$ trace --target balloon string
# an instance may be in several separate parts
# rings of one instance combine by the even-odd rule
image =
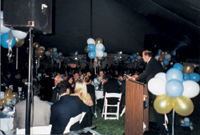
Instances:
[[[12,36],[9,30],[9,38],[8,51],[8,60],[10,64],[11,62],[11,60],[10,59],[12,55],[12,50],[11,46],[13,38],[13,33]]]
[[[172,135],[174,135],[174,121],[175,113],[173,108],[172,113]]]
[[[168,122],[168,118],[166,114],[164,114],[164,119],[165,123],[163,124],[165,127],[166,131],[168,131],[168,127],[167,126]]]

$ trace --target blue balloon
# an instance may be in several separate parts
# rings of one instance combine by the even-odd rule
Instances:
[[[196,82],[200,81],[200,75],[196,73],[192,73],[188,76],[190,76],[190,79]]]
[[[115,60],[117,59],[113,59],[113,62],[117,61]]]
[[[183,74],[179,69],[175,68],[173,68],[169,69],[166,73],[166,81],[168,81],[172,79],[176,79],[182,82],[183,80]]]
[[[88,46],[88,50],[91,51],[95,51],[96,46],[93,44],[89,44]]]
[[[183,77],[184,81],[189,80],[190,80],[190,75],[186,73],[183,73]]]
[[[58,52],[54,51],[53,54],[53,56],[57,56],[58,54]]]
[[[136,56],[137,58],[137,54],[133,54],[134,59]]]
[[[159,57],[162,50],[160,49],[158,49],[158,53]]]
[[[179,63],[175,63],[173,67],[179,69],[181,71],[183,71],[183,65]]]
[[[102,51],[104,52],[105,51],[105,47],[104,45]]]
[[[132,59],[131,62],[134,63],[135,61],[136,60]]]
[[[100,84],[100,81],[97,81],[98,84]]]
[[[88,53],[88,57],[91,59],[95,58],[96,56],[96,51],[92,51]]]
[[[167,82],[165,87],[166,93],[168,96],[175,98],[181,96],[183,94],[183,90],[184,90],[182,82],[178,81],[180,80],[173,79]]]
[[[134,59],[134,55],[133,57],[131,54],[130,59]]]
[[[184,125],[186,126],[190,126],[190,122],[189,121],[185,121]]]
[[[10,39],[9,38],[9,33],[4,33],[6,34],[1,35],[1,43],[2,47],[7,48],[9,48],[9,43],[11,42],[11,47],[13,47],[16,41],[14,35],[12,39]],[[11,36],[11,31],[10,34]],[[10,41],[12,40],[12,42]]]
[[[168,65],[169,63],[170,62],[166,59],[164,59],[163,63],[164,65]]]

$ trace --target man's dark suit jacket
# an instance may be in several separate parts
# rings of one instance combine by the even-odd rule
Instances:
[[[83,112],[89,112],[89,107],[82,102],[78,96],[63,95],[65,96],[61,96],[60,100],[55,103],[51,106],[51,111],[50,124],[52,124],[52,127],[51,134],[63,134],[64,131],[71,117],[77,116],[79,114]],[[80,125],[79,123],[75,123],[70,129],[71,131],[75,130],[79,130],[80,129]]]
[[[159,61],[158,62],[155,58],[151,58],[149,62],[148,61],[147,66],[145,70],[142,74],[141,73],[137,79],[136,77],[136,81],[144,82],[148,83],[149,80],[154,77],[157,73],[162,72],[164,72],[164,70],[162,66]]]
[[[105,92],[110,93],[120,93],[119,84],[117,80],[113,78],[109,78],[107,82],[103,84],[103,91],[105,96]],[[115,98],[110,98],[109,97],[108,102],[112,104],[112,103],[116,103],[118,100]]]

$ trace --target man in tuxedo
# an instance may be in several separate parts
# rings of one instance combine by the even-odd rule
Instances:
[[[51,111],[50,124],[52,124],[52,127],[51,134],[63,134],[64,131],[71,117],[74,117],[83,112],[89,112],[89,107],[82,102],[78,96],[70,96],[70,84],[64,80],[57,85],[57,90],[60,95],[60,100],[55,103],[51,106]],[[80,128],[80,126],[79,122],[76,122],[70,129],[70,131],[77,130],[81,129]]]
[[[57,91],[57,86],[62,80],[63,82],[63,79],[59,73],[54,79],[54,82],[55,86],[52,91],[52,93],[51,102],[54,103],[58,100],[59,100],[59,96],[57,95],[59,95]]]
[[[153,54],[152,52],[148,50],[144,50],[142,54],[143,59],[147,64],[147,66],[143,73],[139,75],[135,75],[131,77],[133,77],[133,80],[140,81],[140,82],[144,82],[148,83],[149,80],[154,77],[157,73],[162,72],[164,72],[164,70],[162,66],[159,61],[157,61],[154,57],[153,59]],[[156,119],[158,129],[158,133],[161,134],[166,134],[166,131],[163,125],[164,121],[164,115],[162,114],[157,113],[157,112],[154,108],[154,115]],[[156,97],[157,96],[153,95],[149,92],[150,98],[150,100],[154,101]]]

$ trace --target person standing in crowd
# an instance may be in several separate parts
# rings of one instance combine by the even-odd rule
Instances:
[[[50,121],[50,105],[45,101],[40,100],[39,95],[40,95],[41,85],[39,84],[34,84],[33,88],[34,92],[34,96],[31,107],[31,126],[48,126]],[[15,105],[14,122],[14,129],[18,128],[20,129],[25,128],[26,104],[26,100],[24,100],[19,102]]]
[[[121,93],[122,93],[121,101],[120,106],[120,113],[122,111],[125,105],[125,99],[126,85],[126,79],[125,81],[123,72],[120,72],[118,76],[118,80],[120,88],[119,88]]]
[[[54,84],[55,86],[53,90],[52,89],[52,93],[51,102],[54,103],[58,100],[59,100],[59,95],[57,91],[57,86],[62,80],[63,82],[63,79],[60,74],[58,75],[54,78]]]
[[[74,117],[83,112],[87,112],[89,111],[89,107],[82,102],[78,96],[70,96],[70,84],[65,81],[61,81],[57,86],[57,90],[60,95],[60,100],[55,103],[51,106],[51,111],[50,124],[52,124],[52,127],[51,134],[63,134],[64,131],[70,119],[70,118]],[[70,131],[77,130],[81,129],[80,128],[80,126],[79,122],[76,122],[70,129]]]
[[[144,50],[142,54],[142,57],[145,63],[146,61],[147,65],[147,66],[143,73],[139,75],[136,75],[132,76],[133,80],[140,81],[140,82],[144,82],[148,83],[149,80],[154,77],[157,73],[162,72],[164,72],[164,70],[162,66],[159,61],[157,61],[154,57],[153,59],[153,54],[152,52],[148,50]],[[161,134],[167,134],[167,133],[163,125],[164,121],[164,115],[162,114],[157,113],[157,112],[154,108],[154,113],[156,120],[158,129],[158,133]],[[155,100],[156,96],[152,94],[149,91],[150,98],[150,102]]]

